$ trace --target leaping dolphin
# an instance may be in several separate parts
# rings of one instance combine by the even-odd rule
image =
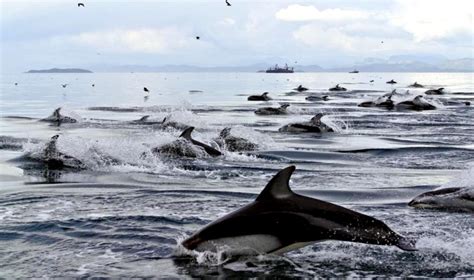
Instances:
[[[211,223],[182,242],[183,246],[189,250],[206,251],[216,251],[224,248],[236,255],[242,255],[268,253],[280,254],[297,249],[315,242],[327,240],[335,240],[355,242],[378,245],[393,245],[408,251],[416,250],[414,242],[396,233],[381,221],[371,217],[331,203],[296,194],[289,188],[289,180],[296,167],[290,165],[276,174],[270,181],[254,202]]]

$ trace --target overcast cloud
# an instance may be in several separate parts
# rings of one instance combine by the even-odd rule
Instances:
[[[443,56],[451,59],[473,57],[473,19],[474,1],[465,0],[435,1],[431,0],[341,1],[255,1],[229,0],[234,6],[226,7],[224,0],[204,1],[115,1],[83,0],[85,7],[78,8],[76,1],[9,1],[1,0],[1,65],[4,72],[18,72],[33,68],[105,65],[150,65],[183,64],[206,66],[243,65],[258,63],[289,62],[298,61],[304,65],[315,64],[327,67],[349,65],[369,57],[384,58],[394,55],[425,55]]]

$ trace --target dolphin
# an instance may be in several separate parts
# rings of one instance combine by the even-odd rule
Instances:
[[[265,107],[257,109],[254,113],[258,115],[282,115],[287,114],[287,110],[286,109],[291,105],[289,104],[284,104],[277,108],[269,107]]]
[[[459,211],[474,212],[474,187],[463,187],[465,188],[457,187],[452,187],[450,188],[444,188],[431,191],[423,193],[417,196],[412,200],[408,204],[409,206],[417,208],[437,209],[446,210]]]
[[[425,91],[425,94],[430,95],[440,95],[444,93],[444,88],[443,87],[436,89],[432,89]]]
[[[42,155],[41,160],[46,164],[49,169],[61,169],[67,167],[83,169],[85,168],[84,164],[79,160],[71,156],[65,154],[57,150],[57,141],[60,135],[54,135],[48,143],[45,148]]]
[[[416,250],[414,241],[400,235],[392,230],[383,222],[371,217],[331,203],[296,194],[290,189],[289,184],[290,177],[295,170],[295,166],[289,166],[276,174],[270,181],[259,195],[256,200],[236,211],[226,215],[209,224],[182,242],[183,246],[189,250],[204,251],[217,251],[223,249],[230,252],[234,255],[268,254],[282,254],[316,242],[327,240],[336,240],[379,245],[392,245],[408,251]]]
[[[394,103],[392,99],[392,96],[397,93],[395,91],[391,91],[393,92],[389,94],[386,94],[378,98],[374,101],[366,101],[359,104],[358,103],[358,107],[382,107],[387,109],[390,110],[394,108]]]
[[[62,123],[74,123],[78,122],[78,120],[72,117],[64,115],[60,113],[62,109],[61,106],[54,110],[54,111],[51,115],[46,118],[41,119],[40,121],[55,123],[59,126]]]
[[[297,86],[299,87],[292,89],[297,91],[300,92],[306,91],[309,89],[301,85]]]
[[[308,122],[296,123],[292,123],[285,125],[278,130],[280,132],[314,132],[319,133],[330,132],[334,132],[334,129],[324,123],[321,119],[324,115],[322,113],[318,113],[309,121]]]
[[[265,92],[260,95],[253,95],[249,96],[247,100],[250,101],[267,101],[272,99],[268,96],[268,92]]]
[[[305,98],[305,100],[310,101],[328,101],[329,99],[330,98],[326,95],[321,96],[315,95],[310,95]]]
[[[218,138],[217,138],[213,140],[222,148],[224,148],[231,152],[242,151],[252,151],[257,149],[258,145],[246,139],[239,137],[233,136],[230,132],[231,128],[229,127],[225,127],[220,133]]]
[[[344,87],[339,86],[339,85],[338,83],[335,87],[329,88],[329,91],[346,91],[348,90]]]
[[[410,87],[417,88],[421,88],[425,87],[421,84],[419,84],[416,82],[410,85],[408,86]]]
[[[428,102],[422,99],[423,97],[422,95],[418,95],[412,100],[408,100],[401,102],[396,105],[399,109],[406,109],[419,111],[426,110],[432,110],[436,109],[436,107]]]
[[[198,141],[193,139],[191,136],[191,134],[194,129],[194,127],[188,127],[188,128],[184,130],[180,136],[181,137],[189,141],[194,145],[198,146],[202,148],[206,151],[206,153],[214,157],[223,155],[222,154],[222,153],[214,148],[210,146]]]

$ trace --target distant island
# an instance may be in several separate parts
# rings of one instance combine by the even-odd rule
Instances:
[[[75,68],[66,68],[62,69],[58,68],[51,68],[53,69],[34,70],[30,70],[25,73],[93,73],[92,71],[83,69]]]

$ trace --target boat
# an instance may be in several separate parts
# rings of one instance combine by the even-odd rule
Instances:
[[[288,66],[286,63],[284,68],[280,68],[277,63],[274,68],[269,68],[264,72],[267,73],[294,73],[294,68],[292,67],[288,67]]]
[[[350,73],[359,73],[359,71],[357,70],[353,70],[353,71],[348,72]]]

